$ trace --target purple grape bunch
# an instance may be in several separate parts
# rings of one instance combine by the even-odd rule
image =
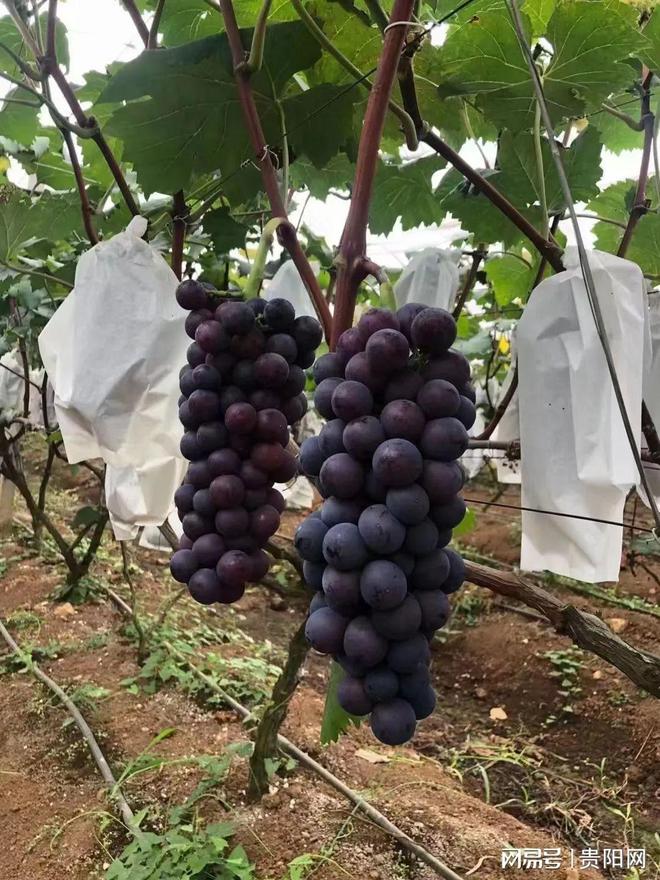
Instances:
[[[323,334],[319,322],[308,316],[296,317],[294,307],[282,297],[267,302],[259,298],[246,301],[218,294],[210,285],[187,279],[178,286],[176,295],[179,305],[189,311],[184,327],[192,340],[187,352],[187,363],[180,371],[179,417],[184,429],[180,447],[189,464],[185,479],[174,496],[184,533],[169,565],[174,579],[187,585],[192,598],[203,604],[236,602],[243,594],[246,583],[259,581],[268,571],[269,557],[263,548],[279,526],[285,498],[273,485],[291,480],[298,472],[297,458],[289,451],[289,427],[299,421],[307,410],[305,370],[312,365]]]
[[[336,350],[319,358],[312,369],[316,385],[314,404],[326,421],[320,433],[301,444],[301,468],[317,485],[325,500],[297,529],[294,543],[304,562],[304,581],[314,591],[306,627],[308,642],[319,652],[332,655],[346,673],[338,688],[338,701],[345,711],[356,716],[370,715],[372,733],[384,744],[397,745],[412,739],[417,721],[431,715],[437,699],[430,680],[430,639],[450,618],[449,597],[464,581],[464,560],[447,546],[467,507],[459,493],[466,478],[458,460],[468,446],[468,431],[476,418],[468,359],[451,347],[456,337],[456,323],[447,311],[409,302],[395,313],[374,307],[339,338]]]

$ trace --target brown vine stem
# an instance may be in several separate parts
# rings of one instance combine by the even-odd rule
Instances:
[[[644,136],[639,175],[633,205],[617,253],[619,257],[624,257],[628,249],[638,222],[646,212],[648,207],[646,193],[651,155],[653,146],[655,118],[651,108],[651,96],[650,89],[652,74],[645,66],[643,72],[641,107],[641,125],[643,126]]]
[[[174,194],[173,203],[173,229],[171,259],[171,266],[174,273],[179,280],[181,280],[182,274],[183,254],[187,224],[187,208],[183,191],[180,190]]]
[[[266,142],[251,86],[250,79],[251,72],[247,63],[245,50],[243,46],[232,0],[220,0],[220,7],[231,52],[237,89],[245,123],[256,160],[260,168],[264,189],[270,202],[272,218],[284,218],[285,222],[278,227],[278,238],[281,244],[289,253],[308,291],[327,339],[330,339],[332,319],[328,305],[324,298],[316,277],[297,237],[295,227],[289,222],[269,148]]]
[[[99,240],[92,218],[94,213],[91,207],[86,189],[83,175],[71,132],[66,129],[62,128],[60,130],[68,151],[79,196],[84,227],[91,245],[97,244]]]
[[[165,0],[159,0],[149,32],[146,44],[146,49],[153,49],[157,47],[158,37],[158,30],[165,4]]]
[[[359,144],[355,175],[349,212],[341,238],[339,252],[336,262],[338,268],[336,287],[335,309],[330,346],[333,350],[338,338],[344,330],[351,326],[359,285],[370,271],[366,264],[366,236],[369,206],[377,166],[378,152],[386,115],[407,32],[407,26],[400,24],[410,20],[415,0],[395,0],[391,13],[390,23],[396,25],[386,29],[383,46],[373,84],[369,97]]]
[[[145,45],[147,45],[149,38],[149,31],[134,1],[135,0],[120,0],[121,4],[126,10],[131,18],[137,30],[140,37]]]
[[[475,284],[480,265],[486,254],[483,245],[480,245],[472,255],[472,261],[462,289],[456,301],[453,312],[454,319],[458,320],[473,288]]]

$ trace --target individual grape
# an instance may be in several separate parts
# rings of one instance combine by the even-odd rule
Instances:
[[[201,422],[211,422],[216,420],[220,414],[220,399],[217,393],[206,390],[195,390],[189,397],[187,402],[191,416]]]
[[[187,549],[180,549],[175,551],[170,560],[170,570],[173,578],[180,583],[187,583],[199,567],[195,556],[191,550]]]
[[[336,661],[347,674],[356,677],[364,677],[367,671],[366,667],[356,661],[349,658],[342,652],[334,653],[333,657]]]
[[[264,489],[270,484],[270,480],[267,474],[261,470],[250,460],[246,460],[241,463],[239,475],[246,489],[253,490],[260,490]]]
[[[426,353],[440,355],[448,350],[456,338],[457,330],[455,321],[451,314],[442,308],[427,308],[420,312],[414,319],[411,325],[411,338],[415,347]]]
[[[200,421],[191,414],[188,401],[184,401],[179,406],[178,410],[179,420],[185,428],[193,429],[198,427]]]
[[[415,556],[424,556],[432,552],[438,545],[439,533],[437,527],[431,520],[427,518],[417,525],[411,526],[407,529],[404,547],[405,551]]]
[[[365,476],[364,489],[366,496],[372,501],[381,503],[385,501],[387,492],[387,488],[374,473],[373,470],[369,470]]]
[[[369,363],[366,352],[359,352],[351,358],[346,365],[344,373],[346,379],[359,382],[367,387],[374,394],[380,394],[384,389],[388,379],[381,373],[376,372]]]
[[[353,617],[346,627],[343,640],[344,652],[348,658],[367,668],[376,666],[383,661],[388,652],[388,642],[382,636],[377,633],[368,617],[364,616]]]
[[[331,527],[340,523],[344,522],[357,524],[358,520],[363,508],[363,504],[359,500],[353,499],[341,499],[331,496],[323,503],[321,510],[321,518],[327,527]]]
[[[267,301],[259,297],[254,297],[251,299],[247,300],[247,304],[252,310],[256,317],[257,317],[263,314]]]
[[[226,539],[233,539],[245,534],[249,527],[249,515],[247,510],[242,507],[236,507],[220,510],[216,513],[214,522],[217,532]]]
[[[391,561],[383,559],[376,559],[365,566],[360,579],[360,589],[362,597],[369,606],[378,611],[388,611],[400,605],[406,596],[407,588],[407,583],[405,575],[402,570]]]
[[[185,534],[182,534],[179,539],[177,549],[182,549],[191,550],[194,542],[189,539]]]
[[[264,543],[278,530],[280,523],[280,515],[276,509],[268,505],[264,505],[253,512],[250,517],[250,533],[255,537],[258,542]]]
[[[311,589],[319,591],[322,590],[322,578],[326,567],[324,559],[322,562],[313,562],[306,560],[303,563],[303,577],[305,582]]]
[[[417,480],[421,474],[423,466],[423,459],[418,449],[408,440],[396,438],[387,440],[379,446],[373,456],[372,465],[373,471],[377,479],[386,487],[401,487],[409,485]]]
[[[223,475],[213,479],[210,485],[210,494],[218,509],[228,509],[240,506],[243,501],[245,493],[245,488],[243,482],[239,477],[232,475]]]
[[[278,354],[282,357],[290,364],[294,362],[298,354],[298,347],[293,337],[285,333],[277,333],[267,339],[266,347],[266,351]]]
[[[467,450],[469,439],[466,430],[459,420],[450,416],[446,418],[435,419],[427,423],[421,438],[420,447],[425,457],[440,461],[451,461],[460,457]]]
[[[284,497],[280,491],[274,488],[267,489],[266,498],[266,503],[275,508],[281,514],[285,508],[285,501]]]
[[[201,458],[204,456],[204,452],[201,448],[197,438],[197,431],[188,431],[183,434],[180,443],[180,451],[183,456],[190,461],[196,460]]]
[[[216,508],[214,503],[211,497],[209,489],[198,489],[195,493],[193,500],[193,509],[203,517],[211,519],[215,516]]]
[[[330,352],[317,359],[312,369],[312,375],[316,385],[320,384],[324,379],[337,377],[344,378],[345,359],[337,352]]]
[[[266,409],[279,409],[281,404],[281,397],[277,392],[269,389],[257,389],[249,393],[248,401],[258,412]]]
[[[303,315],[295,319],[293,326],[293,337],[299,350],[315,351],[323,340],[323,332],[319,321],[312,317]]]
[[[412,588],[416,590],[439,590],[447,578],[450,568],[450,564],[446,553],[439,548],[430,553],[417,559],[413,572],[410,579]]]
[[[448,381],[441,379],[436,379],[425,383],[417,393],[417,402],[428,419],[433,419],[456,415],[460,406],[460,396],[456,388]]]
[[[450,594],[456,592],[460,587],[465,579],[465,564],[463,558],[452,549],[443,550],[449,562],[449,573],[446,579],[442,584],[440,588],[445,594]]]
[[[194,496],[196,493],[195,487],[191,484],[183,483],[176,491],[174,497],[174,502],[180,516],[192,510],[194,501]]]
[[[450,382],[459,388],[469,382],[470,376],[470,367],[469,362],[463,355],[454,350],[450,350],[439,356],[432,357],[422,371],[422,375],[426,382],[435,379],[443,379]]]
[[[188,583],[188,589],[192,598],[200,604],[209,605],[218,600],[220,585],[216,572],[213,568],[201,568],[191,577]]]
[[[237,403],[246,402],[246,397],[243,391],[235,385],[230,385],[223,388],[220,392],[220,408],[223,418],[228,408]]]
[[[323,522],[320,518],[312,517],[308,517],[302,521],[295,532],[294,545],[299,555],[305,560],[311,562],[322,562],[324,558],[323,546],[325,537],[328,531],[328,527]]]
[[[383,373],[391,374],[403,369],[407,366],[410,352],[408,342],[404,335],[395,329],[383,329],[377,331],[369,338],[365,349],[369,365],[376,371]]]
[[[471,383],[467,382],[458,388],[461,395],[465,397],[469,400],[476,405],[476,393],[474,387]]]
[[[261,329],[254,327],[243,336],[234,336],[231,338],[230,349],[231,354],[237,359],[242,359],[253,360],[260,356],[266,349],[266,337]]]
[[[343,434],[346,423],[340,419],[333,419],[324,425],[318,437],[320,451],[325,459],[337,453],[344,452]]]
[[[420,604],[414,596],[406,595],[404,600],[397,607],[387,610],[373,610],[371,617],[372,623],[377,632],[389,641],[397,641],[409,639],[417,633],[422,621],[422,613]]]
[[[348,617],[353,616],[359,609],[361,605],[360,578],[360,571],[341,571],[329,565],[323,571],[322,582],[322,587],[328,606]]]
[[[300,421],[307,411],[308,405],[306,395],[301,393],[297,396],[286,401],[282,405],[282,411],[285,416],[288,425],[294,425]]]
[[[364,716],[371,712],[373,704],[366,692],[363,679],[347,676],[338,684],[337,697],[340,706],[348,713],[355,716]]]
[[[294,364],[304,370],[312,366],[315,360],[315,351],[310,349],[310,350],[300,350]]]
[[[189,368],[183,372],[179,379],[179,388],[185,400],[197,387],[193,377],[193,370]]]
[[[330,420],[335,418],[335,414],[332,405],[332,397],[337,387],[344,381],[339,378],[331,377],[321,381],[317,386],[314,395],[314,405],[318,413],[324,418]]]
[[[461,395],[459,408],[455,415],[456,417],[464,426],[468,430],[474,425],[476,418],[476,409],[474,404],[465,396]]]
[[[215,355],[206,355],[205,363],[211,366],[218,371],[223,381],[227,381],[230,377],[237,360],[228,350]]]
[[[222,351],[227,349],[229,345],[229,337],[226,330],[221,324],[214,320],[208,320],[199,324],[195,333],[195,341],[205,354],[217,354]]]
[[[384,402],[388,403],[395,400],[404,399],[414,401],[423,385],[424,381],[419,373],[410,368],[406,368],[390,376],[385,388],[383,396]]]
[[[424,462],[422,475],[420,479],[420,484],[427,494],[432,504],[443,503],[450,500],[462,488],[465,476],[463,470],[457,462],[450,462],[426,460]]]
[[[186,480],[198,489],[205,488],[211,483],[211,474],[206,460],[199,460],[190,463],[186,473]]]
[[[221,376],[217,369],[211,365],[204,363],[191,370],[191,375],[195,388],[213,391],[217,391],[220,387],[222,382]]]
[[[197,281],[190,279],[186,279],[179,284],[176,291],[176,298],[179,305],[186,310],[197,310],[206,309],[208,302],[207,293],[203,286]]]
[[[342,499],[349,499],[354,497],[361,491],[364,481],[364,468],[347,453],[338,453],[327,458],[321,467],[319,477],[322,490],[324,495],[333,495]]]
[[[241,467],[241,460],[237,453],[231,449],[226,448],[212,452],[207,459],[207,465],[211,478],[227,475],[237,475]]]
[[[386,438],[401,438],[409,440],[414,444],[420,440],[426,424],[426,419],[422,410],[417,404],[409,400],[395,400],[385,405],[381,413],[380,418]]]
[[[280,387],[287,381],[289,374],[289,367],[287,361],[279,354],[272,352],[267,352],[260,356],[254,363],[254,375],[256,380],[261,386],[271,389]]]
[[[246,510],[250,513],[267,504],[267,493],[266,489],[246,489],[243,505]]]
[[[346,364],[356,353],[364,350],[365,346],[365,339],[357,326],[346,330],[341,334],[337,342],[336,351]]]
[[[197,430],[197,442],[203,454],[207,455],[226,446],[228,439],[228,433],[224,425],[221,421],[203,423]]]
[[[448,621],[450,614],[450,605],[446,594],[438,589],[414,591],[413,595],[421,610],[421,621],[419,625],[424,632],[433,632],[443,627]]]
[[[257,380],[255,374],[255,362],[248,359],[242,359],[237,361],[232,371],[231,378],[233,384],[242,391],[248,393],[254,390],[257,386]]]
[[[367,386],[359,382],[351,380],[347,380],[340,383],[335,389],[332,395],[331,402],[332,410],[337,417],[347,422],[371,413],[373,406],[373,397]]]
[[[427,665],[430,659],[430,651],[428,641],[420,632],[407,639],[393,642],[387,653],[387,665],[394,671],[401,674],[413,673],[418,669]]]
[[[255,443],[252,448],[251,459],[255,466],[267,473],[271,474],[275,471],[282,465],[284,458],[284,451],[280,444],[274,443],[260,443]]]
[[[328,606],[327,605],[325,598],[322,592],[316,592],[312,599],[309,606],[309,613],[310,615],[320,608],[324,608]]]
[[[303,473],[309,476],[318,476],[325,459],[325,457],[321,451],[318,436],[313,436],[304,440],[300,448],[300,465]]]
[[[430,500],[423,488],[416,483],[406,487],[389,489],[386,496],[386,505],[388,509],[397,520],[407,526],[417,525],[425,519],[430,509]]]
[[[213,526],[212,522],[204,518],[194,511],[185,514],[182,520],[182,526],[184,534],[193,542],[203,535],[213,531]]]
[[[364,678],[364,689],[369,698],[374,702],[381,702],[396,697],[399,689],[399,683],[398,676],[385,666],[380,666],[368,671]]]
[[[399,330],[405,335],[409,342],[412,342],[411,330],[412,324],[418,314],[429,307],[419,303],[410,302],[403,305],[396,313],[399,323]]]
[[[232,604],[239,600],[243,595],[245,591],[245,585],[242,583],[229,584],[219,580],[220,586],[217,601],[222,604]]]
[[[370,337],[379,330],[388,329],[399,331],[400,327],[399,321],[397,315],[385,308],[371,307],[362,315],[357,326],[365,340]]]
[[[341,651],[348,622],[346,618],[334,611],[328,607],[323,607],[316,610],[308,617],[305,627],[305,634],[308,641],[315,650],[323,654],[334,654]]]
[[[307,378],[304,369],[294,363],[289,366],[289,372],[287,380],[278,390],[283,398],[288,398],[295,397],[305,390]]]
[[[407,579],[411,575],[415,564],[415,559],[413,555],[407,551],[401,550],[389,557],[390,561],[396,564],[404,573]]]
[[[416,719],[421,720],[430,716],[433,712],[436,706],[437,700],[436,694],[434,690],[429,684],[420,688],[416,693],[412,694],[408,701],[414,710]]]
[[[323,540],[323,556],[328,563],[338,569],[344,571],[356,569],[364,565],[368,558],[368,551],[361,537],[357,526],[352,523],[340,523],[328,529]]]
[[[255,321],[255,314],[248,304],[243,302],[226,302],[217,307],[216,316],[229,334],[245,335],[253,328]]]
[[[342,446],[354,458],[362,460],[370,460],[377,447],[386,439],[380,420],[373,416],[367,415],[350,421],[343,429]]]
[[[208,533],[195,540],[193,544],[192,552],[199,567],[202,568],[214,568],[225,550],[225,546],[223,540],[218,534]]]
[[[385,505],[371,505],[365,508],[358,521],[358,527],[361,536],[370,551],[378,554],[385,555],[394,553],[402,547],[406,534],[406,529],[392,514]]]
[[[276,332],[287,332],[291,330],[294,324],[295,318],[295,310],[291,303],[282,298],[275,298],[266,303],[263,314],[266,323]]]
[[[202,348],[195,341],[187,348],[187,360],[189,365],[193,368],[205,362],[206,354]]]
[[[257,422],[257,414],[255,409],[248,403],[234,403],[225,410],[224,419],[225,425],[230,434],[247,435],[254,433]]]
[[[399,697],[375,704],[371,714],[370,725],[374,736],[381,742],[387,745],[394,746],[400,745],[411,739],[414,734],[416,726],[415,712],[410,704]]]
[[[227,551],[218,562],[216,571],[221,582],[229,586],[241,586],[249,581],[252,571],[252,563],[249,555],[241,550],[232,549]]]
[[[249,581],[253,583],[257,583],[267,574],[270,564],[270,560],[268,555],[264,550],[260,549],[250,554],[250,560],[252,571]]]
[[[435,506],[431,508],[430,517],[439,529],[454,529],[463,519],[466,512],[466,504],[462,497],[458,496],[454,496],[454,498],[443,504]]]
[[[271,473],[274,482],[279,483],[287,483],[297,475],[298,471],[298,463],[295,457],[285,450],[283,450],[281,460],[278,466]]]

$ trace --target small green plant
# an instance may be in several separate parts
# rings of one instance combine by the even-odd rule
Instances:
[[[0,674],[22,673],[26,671],[26,662],[40,662],[58,658],[63,652],[63,646],[59,641],[53,640],[42,646],[27,643],[21,646],[22,658],[13,653],[8,653],[0,657]]]
[[[562,716],[573,714],[574,710],[571,701],[582,694],[582,688],[580,682],[580,672],[584,665],[582,651],[574,646],[564,650],[546,651],[541,656],[549,661],[553,667],[549,677],[558,680],[559,684],[558,694],[565,699],[561,709]],[[549,724],[557,720],[556,716],[552,715],[545,720]]]
[[[68,694],[83,715],[91,715],[97,712],[99,702],[108,698],[112,694],[109,690],[90,681],[79,686]],[[68,727],[76,723],[71,716],[67,715],[62,724],[62,727]]]
[[[43,623],[42,619],[38,614],[31,610],[21,610],[14,611],[7,619],[8,626],[16,632],[24,632],[27,630],[35,629],[39,631]]]

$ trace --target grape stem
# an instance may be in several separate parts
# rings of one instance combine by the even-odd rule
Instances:
[[[273,0],[263,0],[262,4],[257,17],[253,33],[251,48],[247,64],[250,73],[258,72],[261,69],[263,62],[267,24],[268,17]]]
[[[245,54],[232,0],[220,0],[220,7],[231,52],[237,89],[245,123],[255,155],[255,160],[260,169],[264,188],[269,200],[272,216],[283,221],[277,230],[279,242],[288,252],[298,271],[309,294],[327,339],[331,336],[332,319],[328,305],[324,298],[317,279],[297,237],[295,227],[289,222],[272,159],[271,151],[266,143],[250,82],[250,71],[245,62]]]
[[[258,296],[263,279],[265,265],[267,257],[274,240],[275,235],[279,227],[286,221],[280,217],[276,217],[267,222],[263,230],[260,240],[244,290],[244,296],[246,300],[252,299]]]

